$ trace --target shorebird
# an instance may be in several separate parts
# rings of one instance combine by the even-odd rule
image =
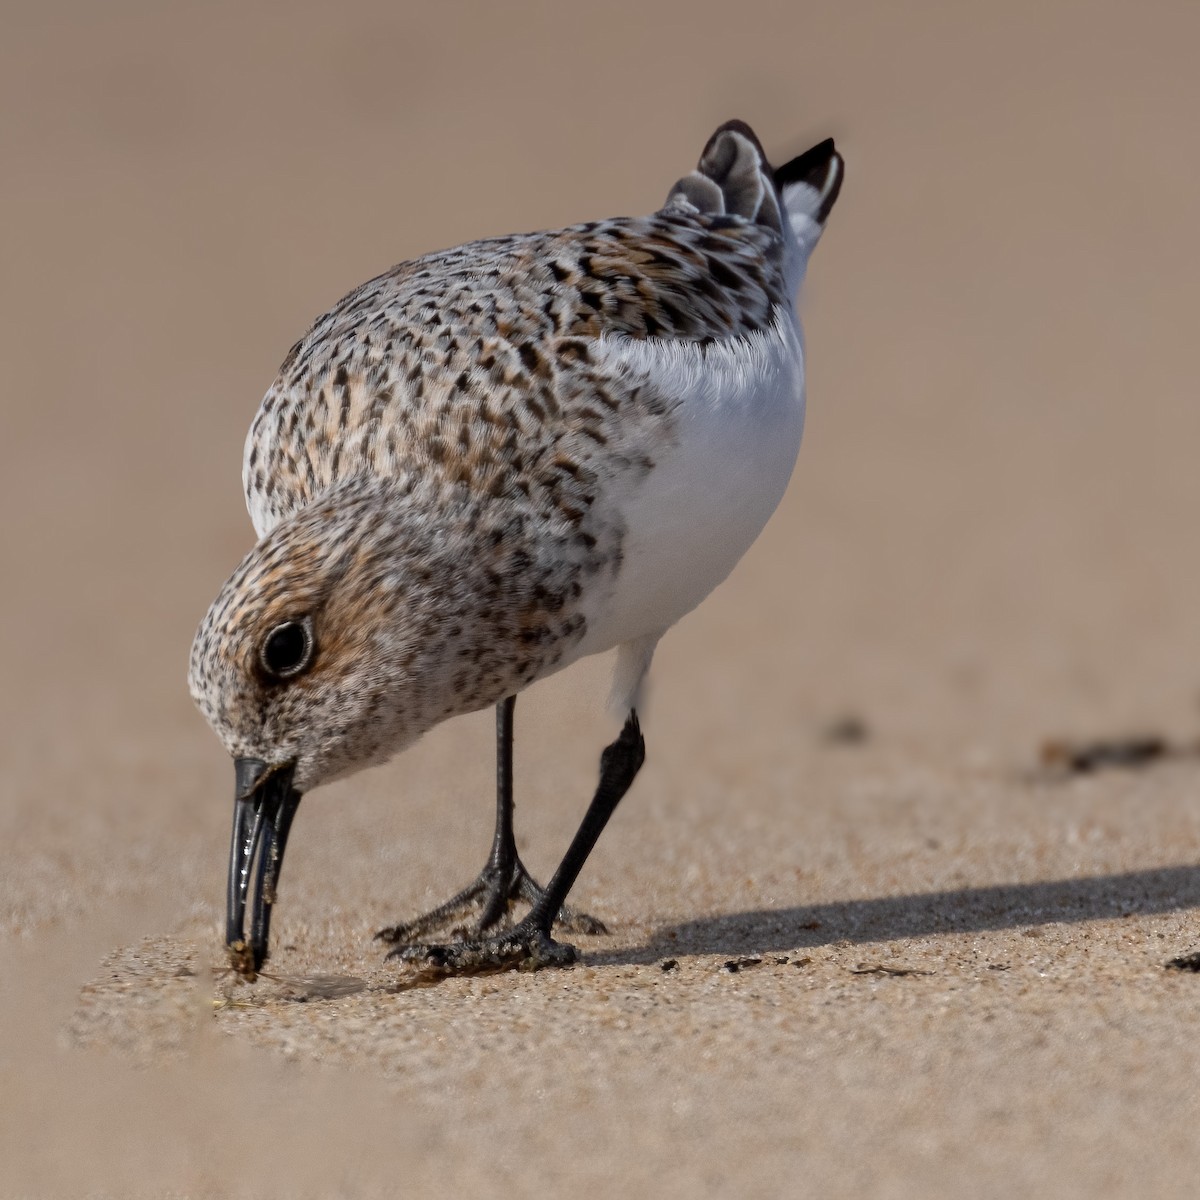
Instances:
[[[554,921],[593,933],[603,926],[563,907],[577,875],[645,758],[636,700],[658,639],[730,573],[782,499],[798,454],[804,417],[804,357],[795,300],[805,269],[841,187],[844,163],[829,139],[775,170],[749,126],[732,120],[712,134],[695,170],[678,181],[656,213],[475,242],[401,264],[349,293],[292,346],[252,425],[242,462],[246,503],[260,539],[225,584],[199,627],[190,658],[190,692],[235,762],[235,811],[230,855],[226,938],[234,968],[253,977],[268,955],[270,918],[289,830],[302,794],[325,782],[387,759],[448,717],[496,705],[498,792],[493,850],[477,881],[433,913],[379,932],[395,954],[448,972],[572,963],[576,949],[552,938]],[[517,854],[513,833],[512,749],[515,696],[528,685],[588,655],[617,649],[613,702],[627,715],[619,737],[602,752],[598,788],[560,865],[545,889],[533,883]],[[416,940],[446,927],[461,937],[437,945]],[[531,906],[515,925],[508,913],[517,899]]]

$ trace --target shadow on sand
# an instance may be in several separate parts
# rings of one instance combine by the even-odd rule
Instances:
[[[929,935],[1006,929],[1065,922],[1079,922],[1167,912],[1200,907],[1200,868],[1186,865],[1048,882],[1001,885],[776,909],[751,910],[659,927],[645,947],[611,952],[590,951],[586,958],[597,965],[644,963],[666,956],[735,955],[804,949],[845,941],[853,943],[888,941]]]

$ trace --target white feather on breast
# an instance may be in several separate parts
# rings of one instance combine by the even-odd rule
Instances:
[[[648,450],[656,465],[633,491],[611,497],[626,527],[623,561],[612,592],[588,612],[588,630],[573,659],[641,639],[655,638],[701,602],[727,576],[754,541],[783,497],[799,452],[804,420],[804,367],[801,331],[795,313],[779,309],[770,330],[705,346],[664,340],[602,339],[595,354],[613,370],[643,375],[661,394],[680,397],[676,442]]]

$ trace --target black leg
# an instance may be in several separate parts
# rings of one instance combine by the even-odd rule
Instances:
[[[496,884],[484,898],[484,906],[478,922],[478,930],[483,931],[494,925],[508,912],[515,873],[528,877],[517,853],[514,829],[513,756],[515,696],[509,696],[496,705],[496,809],[493,845],[481,879],[491,877]]]
[[[526,920],[548,936],[555,916],[565,901],[581,870],[615,809],[632,784],[645,759],[645,743],[635,711],[631,710],[619,737],[602,752],[598,788],[578,830],[540,901],[534,906]]]
[[[409,922],[379,930],[375,938],[394,945],[412,945],[435,931],[445,930],[458,935],[472,933],[477,937],[505,921],[514,902],[522,901],[536,907],[547,894],[532,878],[519,857],[514,836],[513,755],[514,715],[516,698],[512,695],[496,705],[496,762],[497,780],[495,828],[492,848],[484,868],[473,882],[446,902]],[[559,901],[555,919],[572,932],[595,935],[607,934],[607,929],[599,920],[566,907]]]
[[[517,857],[513,824],[514,799],[513,794],[513,755],[515,696],[510,696],[496,706],[496,825],[489,865],[501,869],[510,869]]]
[[[631,711],[619,737],[601,753],[599,785],[579,828],[552,879],[525,919],[507,933],[481,940],[448,945],[399,947],[388,956],[418,962],[422,961],[446,971],[468,973],[529,964],[533,966],[568,965],[579,957],[574,947],[552,940],[551,927],[603,829],[635,778],[645,759],[645,744],[635,712]]]

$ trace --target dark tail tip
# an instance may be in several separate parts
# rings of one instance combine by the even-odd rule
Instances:
[[[839,195],[844,177],[844,161],[838,153],[833,138],[827,138],[774,171],[774,181],[781,193],[796,185],[803,185],[815,192],[814,203],[809,211],[814,219],[823,224]],[[785,195],[785,206],[790,206]]]

